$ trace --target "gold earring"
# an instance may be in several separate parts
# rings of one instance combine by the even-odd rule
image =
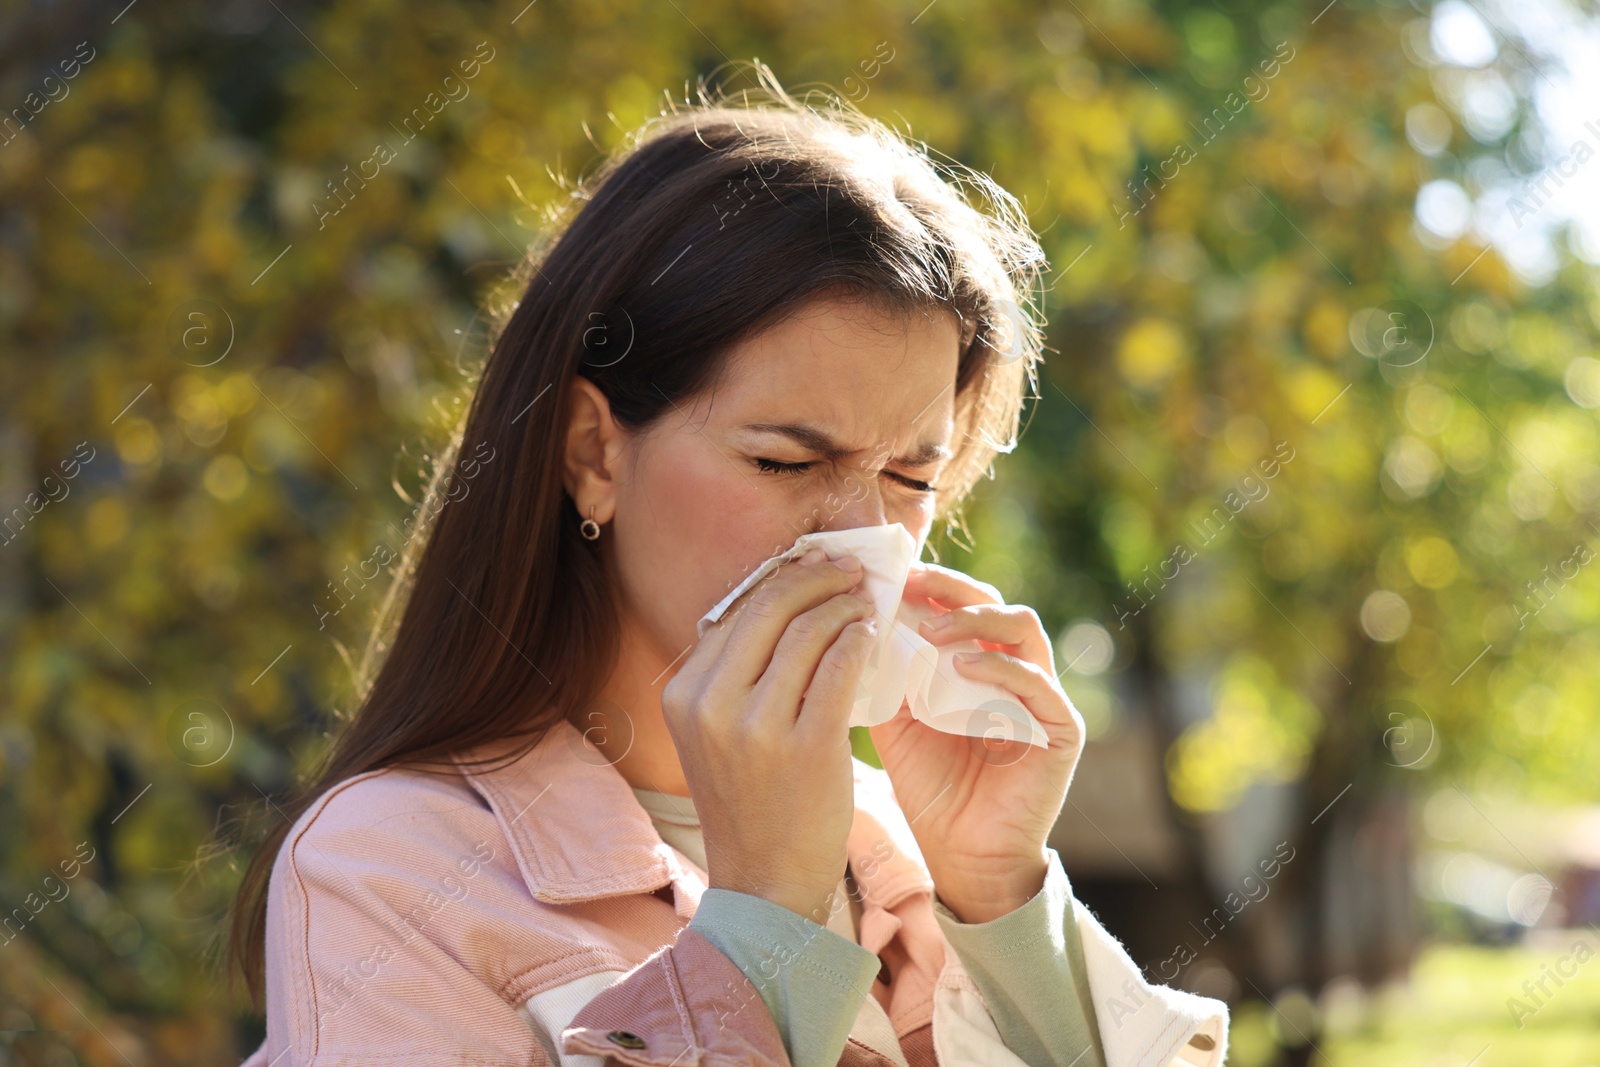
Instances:
[[[580,525],[580,530],[584,538],[591,541],[597,540],[600,536],[601,530],[599,525],[594,521],[593,516],[594,507],[591,504],[589,517],[583,520]]]

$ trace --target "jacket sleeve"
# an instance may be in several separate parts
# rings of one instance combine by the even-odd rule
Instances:
[[[1148,982],[1121,946],[1073,896],[1058,854],[1051,848],[1046,880],[1039,893],[1023,906],[986,924],[963,924],[936,900],[935,909],[941,929],[978,991],[1005,1045],[1032,1067],[1095,1063],[1111,1067],[1218,1067],[1226,1061],[1228,1008],[1220,1001]]]
[[[311,1067],[363,1067],[404,1064],[419,1067],[546,1067],[550,1062],[512,1004],[436,939],[436,930],[470,910],[453,892],[481,892],[481,885],[448,860],[418,848],[409,853],[385,847],[390,835],[365,826],[327,829],[319,824],[293,831],[276,860],[269,890],[266,940],[267,1038],[261,1050],[266,1062]],[[460,881],[447,879],[452,869]]]
[[[606,1057],[605,1063],[636,1067],[792,1067],[777,1027],[756,989],[737,966],[693,926],[685,926],[671,945],[664,946],[590,1000],[561,1033],[562,1052]]]
[[[1123,947],[1080,902],[1075,902],[1077,930],[1082,946],[1107,1067],[1222,1067],[1227,1058],[1229,1013],[1225,1002],[1148,981]]]
[[[966,925],[936,898],[934,907],[942,932],[978,988],[1005,1046],[1032,1067],[1105,1067],[1069,882],[1056,851],[1049,849],[1050,862],[1041,890],[1024,905],[989,922]]]
[[[735,963],[757,991],[776,1024],[794,1067],[836,1067],[852,1026],[882,965],[875,954],[824,926],[758,896],[721,889],[707,889],[689,926],[702,934]]]
[[[267,970],[267,1039],[253,1061],[305,1067],[550,1067],[570,1056],[595,1056],[608,1067],[791,1067],[777,1028],[758,994],[735,964],[699,933],[684,926],[675,940],[599,990],[559,1034],[549,1035],[517,1003],[502,996],[504,982],[459,950],[463,939],[492,938],[492,926],[468,927],[480,904],[494,914],[489,871],[463,875],[437,847],[398,817],[373,826],[358,820],[318,822],[290,834],[276,864],[269,898]],[[422,829],[445,823],[424,817]],[[455,869],[459,882],[442,878]]]

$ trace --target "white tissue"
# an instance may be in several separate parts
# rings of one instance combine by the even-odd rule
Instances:
[[[878,612],[878,641],[864,672],[849,721],[851,726],[873,726],[893,718],[906,703],[914,718],[932,728],[951,734],[1024,741],[1047,749],[1049,738],[1041,725],[1007,688],[963,677],[952,660],[955,653],[982,651],[976,640],[966,639],[935,646],[920,636],[916,628],[925,617],[940,613],[934,608],[903,601],[902,592],[916,554],[916,542],[901,523],[801,535],[790,548],[760,565],[696,623],[701,637],[743,593],[783,563],[819,546],[831,560],[853,554],[863,563],[865,587]]]

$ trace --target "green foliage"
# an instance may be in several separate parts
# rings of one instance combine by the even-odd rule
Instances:
[[[1600,1053],[1595,1023],[1600,1020],[1600,974],[1586,964],[1580,968],[1569,960],[1564,967],[1577,970],[1575,977],[1558,982],[1546,978],[1544,994],[1527,995],[1519,987],[1550,974],[1552,965],[1573,955],[1568,944],[1556,944],[1542,951],[1485,949],[1459,946],[1435,946],[1418,961],[1410,987],[1385,990],[1367,999],[1349,990],[1336,1023],[1343,1032],[1322,1046],[1328,1064],[1390,1067],[1431,1062],[1433,1057],[1451,1057],[1467,1062],[1479,1054],[1482,1067],[1511,1067],[1532,1062],[1553,1067],[1585,1067]]]
[[[294,784],[350,701],[349,661],[383,594],[384,575],[338,597],[333,587],[384,543],[396,548],[424,466],[464,405],[498,279],[601,151],[725,59],[761,56],[791,89],[827,82],[942,153],[989,172],[1025,204],[1055,265],[1045,307],[1053,351],[1021,445],[967,509],[976,556],[944,539],[941,556],[1037,608],[1054,632],[1093,619],[1116,639],[1113,674],[1130,666],[1210,686],[1210,711],[1167,756],[1176,799],[1196,811],[1227,806],[1249,781],[1310,775],[1329,795],[1347,780],[1458,781],[1553,799],[1595,799],[1598,588],[1585,572],[1528,617],[1529,586],[1591,539],[1600,493],[1591,371],[1600,292],[1580,265],[1535,290],[1469,241],[1429,250],[1412,233],[1415,190],[1480,151],[1460,129],[1432,160],[1406,144],[1406,113],[1434,92],[1400,44],[1418,14],[1410,5],[1343,3],[1319,16],[1301,5],[942,3],[920,6],[710,0],[692,5],[332,2],[315,5],[191,4],[28,11],[0,81],[8,107],[87,38],[97,56],[0,154],[1,508],[12,509],[87,442],[94,456],[0,548],[4,715],[0,722],[0,819],[29,830],[0,844],[0,901],[15,907],[85,841],[97,857],[0,957],[8,1029],[56,1030],[82,1063],[218,1063],[254,1044],[215,1021],[244,1008],[224,1000],[208,962],[251,830],[231,822]],[[1400,302],[1433,344],[1420,362],[1383,345],[1371,315]],[[1069,673],[1066,687],[1108,729],[1118,711],[1110,687]],[[436,108],[426,101],[476,56],[469,94]],[[1438,739],[1431,758],[1411,766],[1395,723]],[[1229,519],[1205,542],[1194,533],[1220,505]],[[329,184],[378,171],[341,199]],[[882,41],[896,57],[864,76]]]

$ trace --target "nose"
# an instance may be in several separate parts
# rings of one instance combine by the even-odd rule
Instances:
[[[834,493],[829,502],[839,504],[838,510],[827,519],[826,528],[833,530],[882,525],[889,521],[884,505],[881,483],[876,477],[865,476],[857,478],[857,488],[853,494]]]

